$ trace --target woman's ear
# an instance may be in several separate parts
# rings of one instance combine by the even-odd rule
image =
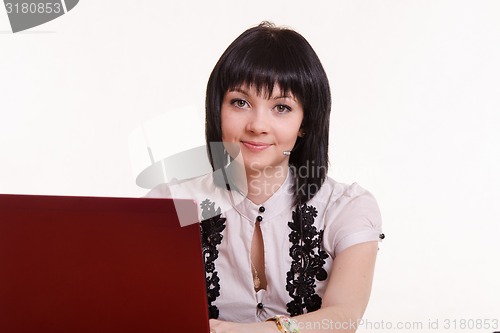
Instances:
[[[302,137],[301,138],[305,136],[305,131],[301,128],[300,128],[298,133],[298,137]]]

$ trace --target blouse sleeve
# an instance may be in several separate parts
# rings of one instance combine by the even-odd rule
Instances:
[[[344,188],[341,194],[336,200],[333,197],[327,210],[326,215],[324,238],[324,243],[327,250],[334,256],[335,256],[350,246],[369,241],[377,241],[381,240],[382,224],[381,216],[377,202],[371,193],[355,183]]]

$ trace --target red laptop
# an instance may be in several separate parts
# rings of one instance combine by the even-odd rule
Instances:
[[[209,333],[206,293],[199,225],[197,223],[180,228],[173,202],[167,199],[75,197],[20,195],[0,195],[0,333],[48,332],[55,333],[104,332],[108,333],[147,332],[182,332]],[[196,212],[194,203],[186,202],[190,207]]]

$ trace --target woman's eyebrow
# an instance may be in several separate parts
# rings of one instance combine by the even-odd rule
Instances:
[[[230,88],[229,92],[238,92],[246,95],[249,96],[249,95],[248,91],[247,91],[242,88],[238,87],[235,88],[231,89]]]
[[[293,98],[293,96],[288,94],[279,94],[281,95],[277,95],[273,97],[273,99],[288,98],[294,99]]]
[[[280,99],[286,99],[286,98],[290,99],[295,102],[296,102],[296,98],[293,95],[285,93],[286,94],[275,95],[277,96],[275,96],[271,98],[275,100]]]
[[[268,99],[276,100],[281,99],[286,99],[286,98],[290,99],[295,102],[297,102],[297,99],[292,94],[288,93],[281,93],[274,96],[272,96]],[[250,93],[246,89],[239,87],[234,87],[236,88],[229,89],[228,92],[238,92],[243,94],[247,96],[250,96]]]

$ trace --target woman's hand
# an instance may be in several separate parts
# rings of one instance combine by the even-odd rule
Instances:
[[[214,319],[210,319],[209,323],[210,325],[210,333],[253,333],[257,332],[262,333],[277,333],[279,332],[274,322],[247,323],[237,323],[218,320]]]

